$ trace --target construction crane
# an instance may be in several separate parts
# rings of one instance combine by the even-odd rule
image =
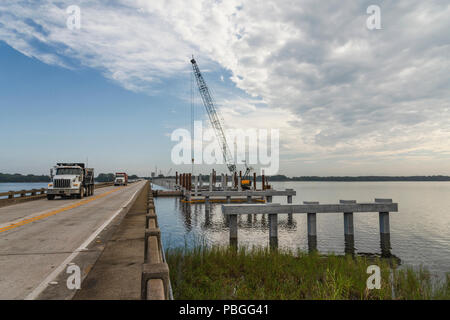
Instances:
[[[219,141],[221,145],[222,152],[224,161],[229,171],[233,174],[236,172],[236,165],[231,154],[225,135],[223,128],[218,115],[217,110],[214,104],[211,94],[205,81],[201,73],[196,61],[193,56],[191,60],[193,70],[203,103],[207,112],[209,118],[212,126]]]
[[[222,151],[223,158],[226,165],[228,169],[232,175],[236,173],[236,164],[232,155],[229,148],[224,131],[223,127],[209,89],[201,73],[196,61],[193,56],[191,60],[193,70],[200,94],[207,113],[212,126],[215,132],[216,136],[220,143]],[[244,179],[249,175],[251,168],[247,166],[247,164],[245,161],[246,172],[245,170],[244,178],[241,182],[243,187],[250,187],[251,183],[250,179]]]

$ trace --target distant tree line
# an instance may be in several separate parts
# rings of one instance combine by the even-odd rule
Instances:
[[[342,182],[351,181],[353,182],[362,181],[368,182],[372,181],[376,182],[389,181],[450,181],[450,176],[437,175],[429,176],[326,176],[322,177],[318,176],[308,176],[292,177],[288,177],[284,175],[265,176],[270,181],[280,182],[287,181],[326,181],[330,182],[333,181]],[[202,180],[206,182],[210,180],[208,175],[202,175]],[[216,180],[219,181],[221,180],[221,176],[219,173]],[[257,175],[257,181],[261,181],[262,177]],[[164,178],[171,178],[175,179],[175,176],[168,176]],[[253,176],[250,176],[250,179],[253,180]],[[230,177],[228,177],[228,181],[230,181]]]
[[[380,182],[383,181],[450,181],[450,176],[437,175],[431,176],[327,176],[323,177],[315,176],[308,176],[294,177],[290,178],[283,175],[276,175],[268,177],[270,181],[337,181],[341,182],[350,181],[367,181],[365,182],[376,181]],[[260,180],[260,178],[256,180]]]
[[[6,174],[0,173],[0,182],[6,183],[21,182],[48,182],[50,181],[50,177],[45,175],[33,175],[31,174],[27,175],[17,174],[19,173],[11,174]]]
[[[46,175],[33,175],[31,174],[27,175],[17,174],[19,173],[12,174],[8,174],[0,173],[0,183],[18,183],[22,182],[26,183],[39,182],[50,182],[50,177]],[[115,174],[111,173],[100,173],[95,179],[95,181],[100,182],[110,182],[114,181]],[[130,175],[129,178],[131,180],[140,178],[136,175]]]

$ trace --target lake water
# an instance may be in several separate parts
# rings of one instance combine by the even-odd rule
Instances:
[[[48,182],[40,182],[38,183],[0,183],[0,193],[11,191],[29,190],[34,189],[47,188],[48,186]]]
[[[450,182],[270,182],[274,189],[279,190],[290,188],[296,190],[297,196],[293,197],[293,204],[305,201],[318,201],[322,203],[337,203],[341,200],[356,200],[360,202],[373,202],[375,198],[391,198],[399,204],[399,212],[390,213],[391,234],[390,238],[391,254],[401,259],[401,264],[416,267],[425,266],[432,272],[441,276],[450,271]],[[226,220],[221,212],[221,204],[212,204],[209,215],[205,209],[205,204],[182,204],[179,198],[154,198],[164,247],[191,246],[200,239],[209,244],[229,244],[229,231]],[[342,255],[345,251],[344,229],[342,213],[334,214],[317,214],[317,249],[323,253],[333,252]],[[381,254],[378,213],[354,213],[355,244],[355,253]],[[285,248],[308,250],[308,240],[305,214],[294,214],[291,219],[286,215],[279,215],[278,247]],[[269,245],[269,236],[267,216],[253,215],[249,217],[245,215],[240,218],[238,230],[239,245]],[[286,197],[273,197],[273,203],[287,204]],[[155,185],[153,189],[162,189]]]

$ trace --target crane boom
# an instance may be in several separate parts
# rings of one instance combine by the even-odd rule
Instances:
[[[219,141],[221,145],[222,152],[224,161],[228,168],[231,173],[236,172],[236,165],[227,143],[226,137],[210,92],[206,83],[194,58],[192,58],[191,62],[196,80],[202,99],[204,105],[206,110],[212,126]]]

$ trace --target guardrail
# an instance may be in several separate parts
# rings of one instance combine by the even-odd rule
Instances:
[[[41,188],[39,189],[23,190],[15,191],[11,191],[0,193],[0,207],[8,205],[27,201],[38,200],[46,197],[47,188]],[[100,183],[94,184],[94,188],[97,189],[114,185],[114,182],[104,182]],[[6,198],[1,199],[5,196]],[[134,183],[134,181],[129,183]]]
[[[147,201],[147,210],[145,236],[144,263],[142,266],[141,291],[141,300],[154,300],[158,299],[169,300],[173,300],[173,296],[170,281],[169,272],[169,268],[166,262],[163,245],[161,239],[161,232],[159,228],[154,202],[151,184],[149,184],[149,189]]]

